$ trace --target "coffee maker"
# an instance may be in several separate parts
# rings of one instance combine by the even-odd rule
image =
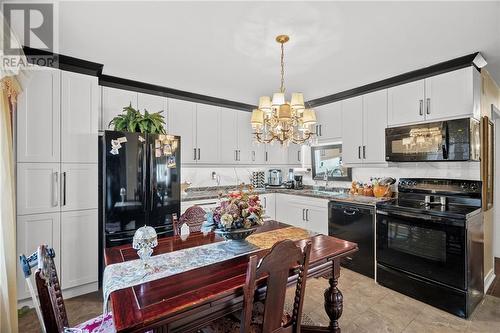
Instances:
[[[303,183],[303,176],[301,175],[294,175],[294,179],[293,186],[294,189],[302,189],[304,188]]]

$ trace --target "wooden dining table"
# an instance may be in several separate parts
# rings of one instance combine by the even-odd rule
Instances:
[[[110,296],[109,300],[115,326],[117,332],[143,332],[151,330],[155,332],[194,332],[216,319],[242,309],[243,303],[243,289],[249,254],[244,254],[227,260],[131,287],[115,291]],[[329,327],[309,326],[301,326],[302,332],[340,332],[339,320],[343,307],[343,296],[337,285],[340,274],[340,259],[357,251],[357,244],[322,234],[317,234],[301,240],[297,240],[296,244],[303,246],[308,240],[312,242],[308,278],[329,275],[329,285],[324,294],[324,308],[330,321]],[[207,233],[195,232],[186,237],[174,236],[159,239],[153,255],[161,254],[223,241],[221,237],[212,232]],[[138,259],[136,251],[129,244],[105,249],[105,261],[107,265]],[[268,221],[255,232],[261,233],[289,227],[289,225],[274,221]],[[264,249],[251,253],[262,257],[270,249]],[[293,269],[290,273],[289,284],[292,285],[296,280]],[[265,285],[259,285],[260,290],[265,290]]]

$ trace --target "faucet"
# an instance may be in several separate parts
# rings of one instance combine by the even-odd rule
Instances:
[[[211,176],[213,180],[215,180],[218,187],[220,186],[220,175],[219,175],[214,171],[213,170]]]
[[[326,169],[324,174],[323,179],[325,182],[325,190],[329,189],[328,188],[328,169]]]

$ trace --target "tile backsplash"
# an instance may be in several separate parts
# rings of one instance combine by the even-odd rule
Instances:
[[[393,177],[397,179],[405,177],[442,178],[480,180],[480,170],[478,162],[420,162],[418,163],[402,163],[392,164],[387,167],[371,167],[353,168],[352,173],[353,180],[365,182],[371,177]],[[266,180],[267,178],[267,172],[273,166],[255,167],[213,167],[197,166],[195,167],[182,167],[181,174],[182,181],[188,181],[192,183],[191,187],[199,187],[212,186],[216,185],[216,181],[211,178],[213,170],[220,176],[220,186],[235,185],[242,182],[250,183],[251,172],[256,171],[266,171]],[[305,175],[303,180],[305,185],[313,185],[317,182],[312,179],[312,173]],[[330,186],[339,187],[350,187],[350,182],[329,182]],[[287,180],[289,167],[285,166],[276,167],[283,170],[283,179]],[[318,181],[318,185],[323,185],[324,181]]]

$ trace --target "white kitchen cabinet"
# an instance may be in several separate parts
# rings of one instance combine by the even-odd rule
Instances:
[[[219,150],[220,142],[220,107],[204,104],[197,104],[196,117],[196,135],[197,163],[211,164],[220,163],[220,158]]]
[[[345,165],[362,163],[363,154],[362,150],[363,150],[363,96],[359,96],[342,101],[342,131],[343,135],[342,140],[342,160]]]
[[[60,156],[60,71],[55,70],[44,69],[32,71],[29,80],[18,98],[17,115],[17,162],[59,162]]]
[[[474,105],[474,101],[480,99],[479,90],[480,92],[480,83],[476,83],[478,78],[480,81],[480,74],[473,66],[430,77],[425,80],[425,119],[430,121],[437,120],[444,120],[452,118],[462,117],[479,116],[479,108]]]
[[[385,129],[387,126],[387,90],[385,89],[364,95],[363,96],[363,149],[363,163],[372,164],[385,163]]]
[[[328,235],[328,203],[325,199],[325,201],[320,203],[320,205],[308,205],[304,206],[305,208],[305,219],[304,228],[308,230],[316,232],[321,234]]]
[[[277,193],[276,196],[276,220],[293,226],[299,227],[316,232],[328,235],[328,199],[323,199],[299,196],[294,195]]]
[[[87,210],[85,211],[65,212],[61,213],[61,249],[60,253],[61,267],[61,284],[63,289],[75,287],[98,281],[98,236],[98,231],[97,210]]]
[[[49,213],[47,214],[37,214],[17,217],[17,254],[25,254],[27,257],[37,250],[41,244],[46,244],[53,248],[56,254],[54,261],[57,269],[60,274],[60,213]],[[17,295],[18,299],[24,299],[30,297],[29,291],[27,287],[21,267],[17,264]],[[72,245],[75,250],[79,247]],[[80,257],[78,253],[76,258]],[[73,260],[76,262],[79,260]]]
[[[395,126],[419,122],[425,120],[424,101],[425,97],[424,88],[425,84],[423,79],[416,81],[392,87],[388,89],[388,124],[391,126]]]
[[[102,99],[101,110],[101,123],[99,129],[104,130],[113,130],[113,127],[109,128],[109,124],[112,119],[123,112],[123,108],[127,106],[132,105],[132,107],[137,108],[137,92],[103,86],[101,88]]]
[[[265,194],[259,194],[260,201],[265,211],[264,216],[265,216],[264,220],[275,220],[276,218],[276,194],[274,193],[267,193]]]
[[[218,198],[214,198],[210,199],[196,200],[185,201],[181,201],[181,209],[180,214],[182,214],[189,208],[196,205],[201,207],[207,211],[208,211],[215,208],[219,205],[219,201]]]
[[[238,113],[234,110],[226,108],[221,108],[220,125],[221,130],[220,133],[220,155],[222,164],[232,164],[237,163],[238,145]]]
[[[61,185],[62,190],[61,197],[61,211],[69,211],[91,209],[98,209],[98,164],[75,164],[63,163],[61,166],[61,176],[62,174]]]
[[[59,212],[60,208],[60,163],[17,163],[17,215],[21,215],[43,213]]]
[[[137,110],[144,114],[145,109],[150,113],[156,113],[162,111],[162,114],[165,118],[165,123],[167,119],[167,98],[163,96],[143,93],[137,93]]]
[[[62,71],[61,74],[61,158],[62,162],[75,163],[98,163],[98,157],[97,148],[98,140],[98,116],[99,110],[98,106],[99,98],[98,81],[97,77]]]
[[[182,164],[189,163],[196,163],[197,156],[196,145],[196,103],[175,99],[169,99],[168,103],[169,111],[169,120],[167,123],[169,130],[169,134],[181,136],[181,160]]]
[[[266,148],[266,157],[267,164],[274,165],[288,164],[288,148],[284,146],[280,143],[280,142],[276,141],[271,144],[265,144]]]
[[[267,156],[266,145],[268,144],[259,143],[254,141],[252,142],[251,151],[253,164],[265,164],[267,161],[268,154]]]
[[[342,121],[342,116],[341,101],[325,105],[314,108],[316,113],[317,123],[312,130],[316,132],[317,134],[318,141],[322,142],[326,141],[339,140],[342,136],[342,129],[341,125]]]
[[[237,127],[238,139],[238,162],[242,164],[249,164],[255,162],[257,152],[253,149],[254,147],[253,140],[254,142],[253,133],[250,121],[251,121],[251,113],[244,111],[237,111],[237,119],[238,123]]]
[[[292,165],[300,165],[302,162],[302,145],[298,144],[290,144],[288,148],[288,163]]]
[[[437,75],[424,79],[393,87],[388,89],[388,126],[395,126],[411,124],[426,121],[445,120],[454,118],[471,117],[479,118],[480,114],[480,73],[472,66]]]

